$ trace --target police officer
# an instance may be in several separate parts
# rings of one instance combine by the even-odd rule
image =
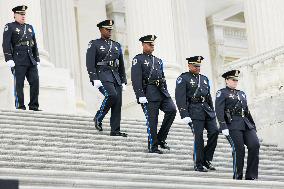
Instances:
[[[169,130],[175,118],[176,112],[176,108],[167,90],[167,86],[164,74],[163,68],[163,64],[162,60],[156,57],[152,54],[154,50],[154,42],[157,37],[154,35],[147,35],[139,39],[142,43],[143,53],[139,54],[134,57],[132,62],[131,77],[133,87],[138,103],[142,106],[144,113],[146,117],[146,122],[148,134],[148,147],[149,153],[154,153],[163,154],[158,148],[159,144],[161,148],[170,150],[170,148],[165,141],[167,137]],[[157,135],[157,129],[159,109],[160,109],[165,113],[163,121],[160,129]]]
[[[39,108],[38,98],[39,92],[39,79],[37,65],[38,67],[40,61],[34,29],[31,25],[25,23],[25,18],[26,11],[28,7],[24,5],[13,8],[15,22],[9,23],[5,25],[3,37],[3,44],[2,44],[5,60],[11,69],[14,76],[15,82],[15,105],[17,109],[27,110],[24,103],[24,94],[23,90],[25,77],[26,77],[29,83],[30,87],[30,97],[29,110],[40,111]]]
[[[232,70],[223,74],[222,77],[225,78],[226,88],[221,89],[217,91],[215,105],[217,117],[219,122],[220,128],[228,140],[232,148],[233,162],[233,178],[236,179],[241,180],[243,176],[243,170],[245,153],[245,149],[244,145],[246,145],[248,149],[247,168],[245,178],[247,180],[253,180],[258,178],[259,150],[260,146],[258,137],[257,137],[255,124],[253,119],[250,113],[248,108],[246,94],[242,91],[236,89],[238,83],[238,79],[240,72],[239,70]]]
[[[187,58],[189,71],[182,74],[177,78],[175,95],[176,101],[182,120],[191,127],[194,137],[194,154],[193,152],[194,167],[195,171],[203,172],[207,172],[209,168],[209,170],[216,170],[212,163],[213,156],[217,143],[218,133],[218,129],[216,123],[215,113],[210,92],[210,87],[208,78],[206,76],[199,74],[200,70],[200,66],[202,62],[203,58],[202,56],[195,56],[193,57]],[[206,147],[204,147],[203,133],[204,127],[207,131],[207,136],[208,138]]]
[[[122,90],[125,90],[127,81],[125,73],[123,54],[122,49],[120,44],[110,39],[113,27],[114,21],[112,20],[106,20],[97,24],[101,34],[101,38],[94,40],[90,41],[88,47],[86,55],[86,64],[89,75],[90,80],[93,86],[98,89],[105,97],[102,103],[100,108],[97,112],[94,118],[95,128],[99,131],[103,130],[102,126],[102,122],[105,116],[111,108],[111,112],[110,123],[111,129],[110,136],[120,136],[127,137],[127,134],[120,132],[121,111],[122,101]]]

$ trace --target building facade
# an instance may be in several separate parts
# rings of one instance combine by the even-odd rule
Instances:
[[[143,113],[134,96],[130,78],[131,59],[142,51],[141,44],[138,40],[141,35],[154,34],[158,36],[154,54],[164,60],[166,76],[170,92],[174,97],[175,81],[179,74],[187,70],[186,57],[197,55],[205,56],[205,62],[201,68],[203,73],[210,78],[213,97],[217,89],[224,87],[224,82],[220,75],[225,71],[232,68],[241,69],[240,89],[244,90],[248,95],[250,106],[259,128],[259,134],[263,139],[282,144],[283,140],[279,134],[284,130],[283,118],[284,108],[284,77],[281,71],[284,67],[284,25],[284,18],[281,14],[284,8],[284,1],[279,0],[126,0],[13,0],[0,0],[0,26],[4,29],[5,24],[13,21],[13,14],[11,10],[14,6],[24,4],[28,6],[27,15],[27,22],[34,26],[39,47],[41,61],[40,74],[40,106],[43,110],[51,112],[94,115],[103,97],[90,83],[85,64],[85,57],[88,41],[101,37],[96,25],[99,21],[109,18],[115,20],[115,27],[112,38],[122,44],[125,57],[126,70],[128,77],[128,87],[123,96],[123,117],[127,117],[143,119]],[[1,50],[0,55],[0,109],[14,109],[13,96],[13,78],[5,62]],[[26,100],[29,98],[28,85],[25,86]],[[2,45],[2,36],[0,41]]]

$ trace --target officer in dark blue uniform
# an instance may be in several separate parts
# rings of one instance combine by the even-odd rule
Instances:
[[[111,129],[110,136],[120,136],[127,137],[127,134],[120,132],[121,111],[122,101],[122,90],[125,90],[127,81],[125,71],[122,48],[120,44],[110,39],[114,23],[113,20],[106,20],[97,24],[101,34],[101,38],[94,40],[90,41],[88,47],[86,55],[86,62],[87,70],[89,74],[90,80],[93,86],[99,89],[99,90],[105,97],[100,108],[97,112],[94,118],[95,126],[96,130],[102,131],[102,121],[107,113],[111,108],[111,114],[110,123]]]
[[[15,82],[15,105],[17,109],[27,110],[24,103],[24,94],[23,90],[25,77],[26,77],[29,83],[30,87],[30,99],[29,108],[30,110],[39,111],[38,107],[39,107],[38,99],[39,91],[39,79],[37,65],[38,67],[40,61],[34,29],[31,25],[25,23],[25,14],[28,7],[24,5],[12,8],[12,10],[14,13],[15,22],[9,23],[5,25],[3,37],[3,44],[2,44],[5,60],[10,67],[14,76]]]
[[[233,162],[233,178],[236,179],[241,180],[243,176],[243,170],[245,153],[245,149],[244,145],[246,145],[248,149],[247,168],[245,178],[247,180],[253,180],[258,178],[259,150],[260,146],[258,137],[257,137],[255,124],[253,119],[248,108],[246,94],[242,91],[236,89],[238,82],[239,70],[232,70],[223,74],[222,77],[225,78],[226,88],[221,89],[217,91],[215,104],[216,112],[217,117],[219,122],[220,128],[228,140],[232,148]]]
[[[147,35],[139,39],[142,43],[143,49],[143,53],[139,54],[134,57],[132,62],[131,77],[133,87],[138,103],[142,106],[144,113],[146,117],[146,122],[148,134],[148,148],[150,153],[156,153],[160,154],[163,152],[158,149],[159,144],[161,148],[170,150],[170,148],[165,141],[167,137],[169,130],[175,118],[176,112],[176,108],[168,92],[165,78],[163,68],[163,64],[162,60],[151,54],[154,50],[154,41],[157,37],[154,35]],[[163,121],[160,129],[157,135],[157,129],[159,109],[161,109],[165,113]]]
[[[175,95],[176,101],[182,120],[191,127],[192,131],[194,135],[194,154],[193,152],[194,167],[195,171],[206,172],[209,170],[216,170],[211,163],[215,149],[217,144],[217,140],[219,132],[216,123],[216,118],[211,96],[210,91],[210,87],[208,78],[206,76],[199,74],[200,70],[200,66],[202,62],[203,58],[202,56],[196,56],[187,58],[189,71],[182,74],[177,78]],[[204,147],[203,133],[204,127],[207,131],[207,136],[208,138],[206,147]]]

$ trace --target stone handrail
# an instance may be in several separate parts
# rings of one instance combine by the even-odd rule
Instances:
[[[284,68],[284,46],[280,47],[272,50],[255,56],[243,58],[236,61],[231,62],[224,65],[223,70],[226,71],[234,69],[239,69],[241,72],[239,85],[241,89],[245,90],[248,96],[254,98],[261,98],[261,97],[277,93],[281,90],[283,90],[284,82],[284,74],[281,72]]]

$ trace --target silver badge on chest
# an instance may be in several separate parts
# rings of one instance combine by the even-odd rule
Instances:
[[[148,66],[149,64],[149,63],[146,59],[144,63],[144,64]]]
[[[230,98],[234,99],[234,94],[230,94],[229,97]]]
[[[19,35],[20,30],[21,29],[16,28],[15,30]]]
[[[100,48],[101,51],[104,51],[105,49],[104,45],[103,47],[102,45]]]

